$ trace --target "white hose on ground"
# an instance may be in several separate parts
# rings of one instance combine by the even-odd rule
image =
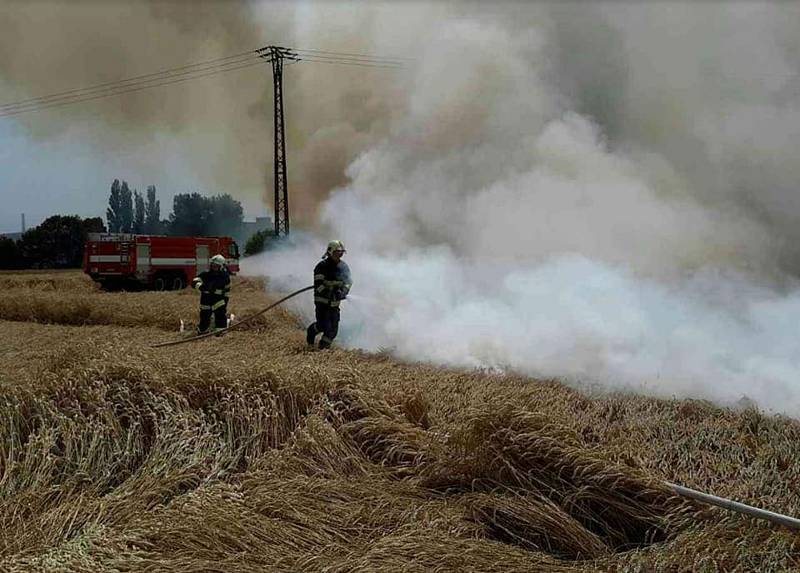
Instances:
[[[730,510],[757,518],[767,520],[777,524],[796,529],[800,529],[800,520],[792,517],[747,505],[742,503],[712,495],[668,482],[664,482],[666,486],[675,493],[682,496]]]
[[[191,337],[178,340],[161,343],[152,346],[152,348],[157,348],[176,345],[196,341],[211,336],[219,336],[231,330],[241,327],[262,314],[284,302],[315,287],[312,285],[296,291],[275,302],[258,312],[240,321],[235,323],[228,327],[216,330],[212,332],[208,332]]]

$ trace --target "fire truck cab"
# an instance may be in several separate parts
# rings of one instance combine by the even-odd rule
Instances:
[[[195,276],[209,268],[209,258],[220,253],[226,258],[226,265],[231,275],[239,271],[239,251],[236,242],[231,237],[178,237],[113,233],[109,234],[91,234],[85,245],[83,265],[84,272],[104,287],[111,288],[137,284],[145,288],[157,290],[180,290],[189,285]]]

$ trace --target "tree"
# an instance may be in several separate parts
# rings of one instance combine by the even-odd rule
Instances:
[[[143,196],[134,189],[134,215],[132,232],[135,233],[140,234],[145,232],[145,204]]]
[[[101,217],[96,217],[92,218],[83,219],[82,223],[83,229],[84,234],[92,233],[106,233],[106,228]]]
[[[190,194],[178,194],[173,199],[173,211],[169,217],[169,230],[171,235],[178,236],[204,236],[208,219],[208,207],[206,198],[195,192]]]
[[[237,233],[241,226],[243,215],[243,210],[241,204],[229,195],[219,195],[209,198],[203,196],[197,193],[175,195],[173,202],[173,210],[169,220],[169,231],[171,235],[205,236],[222,235],[232,235]]]
[[[133,212],[133,202],[132,193],[128,186],[127,182],[122,181],[120,192],[120,217],[119,221],[120,225],[120,232],[127,233],[132,232],[134,215]]]
[[[243,210],[242,205],[228,194],[213,196],[209,200],[209,207],[210,211],[209,224],[206,232],[211,235],[232,235],[237,233],[241,227],[243,219]]]
[[[248,256],[257,254],[271,247],[276,239],[274,231],[265,229],[256,232],[247,239],[244,251],[244,255]]]
[[[0,269],[17,269],[22,267],[21,255],[16,241],[5,236],[0,235]]]
[[[145,207],[145,232],[148,234],[158,234],[161,232],[160,211],[160,201],[156,200],[156,187],[151,185],[147,189],[147,201]]]
[[[19,262],[20,267],[45,268],[69,268],[80,267],[82,263],[84,245],[87,239],[88,233],[105,233],[106,229],[100,217],[82,219],[78,216],[66,216],[56,215],[48,218],[40,225],[27,231],[17,243]]]
[[[86,237],[86,232],[82,219],[77,216],[68,216],[54,215],[45,220],[42,224],[25,232],[19,242],[19,248],[26,266],[36,268],[63,268],[80,267],[82,260],[83,248]]]
[[[109,199],[109,207],[106,214],[109,232],[114,233],[122,232],[125,233],[131,233],[134,226],[134,214],[132,194],[128,186],[127,182],[115,179],[111,186],[111,191]]]
[[[120,181],[116,179],[112,182],[109,200],[109,207],[107,210],[106,215],[109,232],[114,233],[120,232],[121,224],[121,202]]]

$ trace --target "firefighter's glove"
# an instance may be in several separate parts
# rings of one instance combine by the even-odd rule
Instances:
[[[200,289],[202,285],[202,281],[201,279],[197,277],[193,279],[192,284],[192,288],[196,289]]]
[[[347,297],[347,293],[345,290],[341,289],[337,289],[336,293],[335,294],[337,300],[342,301],[340,300],[345,300]]]

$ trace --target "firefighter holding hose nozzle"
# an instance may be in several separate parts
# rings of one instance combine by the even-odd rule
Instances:
[[[192,287],[199,290],[201,294],[200,301],[200,318],[198,326],[198,334],[203,334],[210,328],[212,313],[214,317],[214,332],[223,329],[227,326],[227,305],[231,288],[230,283],[230,276],[225,266],[226,260],[224,256],[217,254],[210,259],[210,270],[202,272],[195,277],[192,282]]]
[[[310,346],[314,346],[316,335],[322,334],[319,344],[320,349],[329,348],[337,335],[340,316],[340,302],[346,298],[352,285],[349,267],[341,259],[346,251],[341,241],[336,240],[329,242],[325,255],[314,269],[314,289],[315,317],[316,321],[307,328],[307,342]]]

